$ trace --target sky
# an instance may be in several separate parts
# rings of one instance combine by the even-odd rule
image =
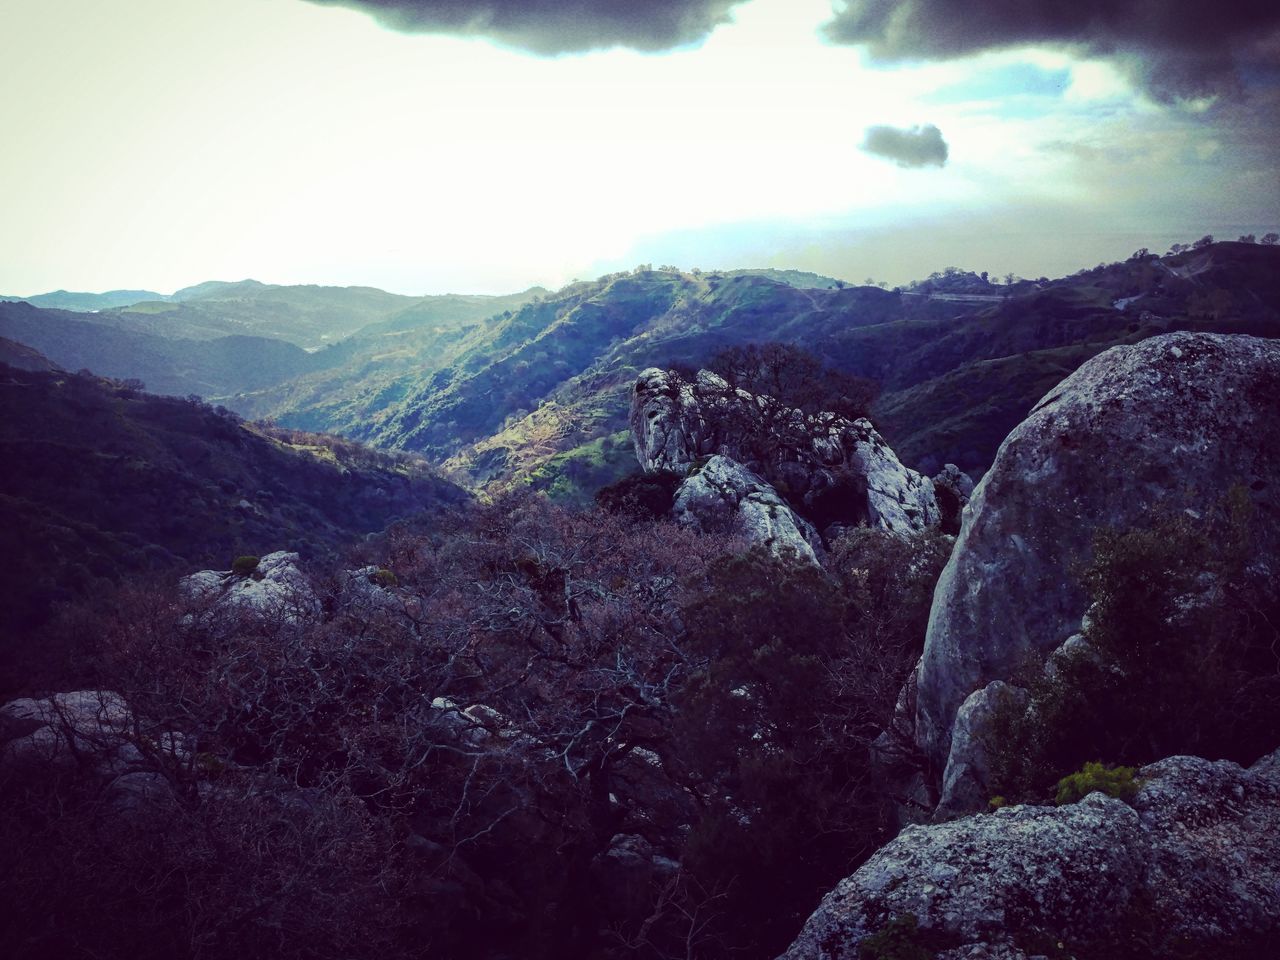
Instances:
[[[0,0],[0,294],[139,288],[164,292],[209,279],[376,286],[402,293],[499,292],[560,284],[646,263],[708,268],[771,266],[898,283],[947,267],[1053,276],[1210,233],[1223,237],[1280,230],[1280,5],[1271,0],[1115,0],[1064,16],[1060,0],[1023,0],[1014,16],[997,0],[744,0]]]

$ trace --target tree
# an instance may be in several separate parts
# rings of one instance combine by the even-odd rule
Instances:
[[[707,367],[725,379],[730,391],[744,390],[752,394],[811,416],[827,412],[852,420],[865,416],[878,393],[878,384],[868,379],[841,373],[825,366],[817,357],[794,345],[772,342],[759,345],[727,348],[710,359]]]
[[[706,662],[680,693],[676,722],[687,763],[711,788],[687,846],[686,866],[706,888],[725,890],[722,940],[729,948],[760,956],[776,956],[832,884],[885,838],[884,799],[873,783],[870,747],[889,724],[899,689],[920,654],[934,584],[951,543],[937,536],[907,537],[864,528],[837,543],[830,574],[759,551],[713,563],[703,592],[689,596],[683,615],[689,626],[689,648]]]
[[[1205,235],[1192,244],[1192,249],[1198,250],[1207,248],[1213,244],[1214,240],[1213,235]]]
[[[1275,245],[1280,242],[1280,233],[1273,232],[1269,232],[1263,236],[1261,240],[1262,244],[1267,245]]]
[[[1238,242],[1253,244],[1257,242],[1256,234],[1244,234],[1238,238]]]

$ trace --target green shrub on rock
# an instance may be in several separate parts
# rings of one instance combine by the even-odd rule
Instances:
[[[915,914],[906,913],[894,917],[878,932],[860,943],[858,949],[858,960],[933,960],[935,953],[924,944]]]
[[[1062,778],[1058,784],[1056,803],[1061,806],[1077,802],[1092,792],[1100,791],[1114,798],[1129,802],[1136,796],[1141,783],[1134,778],[1135,769],[1131,767],[1108,767],[1099,762],[1088,762],[1077,772]]]
[[[370,582],[383,588],[389,589],[398,586],[398,579],[393,571],[385,568],[380,568],[369,575]]]
[[[249,555],[243,555],[236,558],[233,562],[231,568],[233,575],[240,577],[249,577],[257,570],[260,560],[259,556]]]

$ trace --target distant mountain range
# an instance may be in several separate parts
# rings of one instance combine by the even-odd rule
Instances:
[[[929,472],[950,461],[977,475],[987,468],[1000,441],[1050,387],[1084,361],[1109,346],[1180,328],[1280,336],[1280,246],[1219,243],[1165,257],[1147,254],[1061,278],[996,285],[983,276],[950,269],[909,287],[887,290],[790,270],[691,271],[642,269],[572,284],[554,293],[536,289],[505,297],[455,296],[407,298],[368,288],[282,287],[251,282],[202,284],[163,298],[81,314],[0,303],[0,336],[37,349],[61,367],[143,379],[153,391],[209,396],[247,416],[313,431],[335,432],[386,448],[419,452],[477,486],[529,485],[574,500],[635,468],[624,431],[629,388],[640,368],[676,362],[698,365],[726,346],[779,339],[805,347],[836,368],[878,380],[884,388],[873,418],[906,463]]]

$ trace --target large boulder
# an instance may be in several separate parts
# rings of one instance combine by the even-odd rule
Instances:
[[[888,530],[906,532],[923,530],[938,523],[941,517],[931,480],[905,467],[867,419],[848,420],[829,413],[810,415],[783,406],[771,398],[730,389],[723,379],[704,369],[692,382],[654,367],[640,373],[633,392],[630,423],[637,459],[646,472],[669,471],[683,473],[705,457],[721,453],[757,473],[824,528],[829,523],[865,523]],[[768,457],[762,457],[745,435],[761,431],[773,433]]]
[[[134,719],[128,704],[114,691],[82,690],[55,694],[46,698],[20,698],[0,706],[0,771],[43,769],[70,771],[86,768],[96,773],[115,772],[141,760],[131,741]]]
[[[957,543],[936,589],[924,652],[915,676],[914,738],[926,757],[935,786],[944,779],[957,712],[968,696],[994,680],[1010,678],[1030,661],[1041,661],[1078,631],[1088,601],[1072,568],[1089,558],[1098,528],[1125,529],[1150,523],[1158,514],[1211,508],[1236,484],[1248,490],[1256,508],[1257,563],[1276,571],[1280,535],[1280,363],[1280,343],[1243,336],[1174,333],[1106,351],[1088,362],[1049,393],[1003,443],[992,467],[973,493]]]
[[[235,613],[257,616],[278,616],[291,623],[315,615],[319,610],[319,602],[310,582],[300,567],[298,553],[278,551],[261,557],[255,570],[245,576],[229,571],[204,570],[186,577],[180,583],[180,589],[190,599],[205,605],[215,615]]]
[[[789,552],[812,563],[817,563],[814,544],[820,545],[819,537],[811,525],[795,514],[775,489],[749,470],[728,457],[716,455],[700,466],[677,488],[672,510],[677,523],[703,530],[729,530],[744,537],[749,543],[763,545],[777,556]]]
[[[827,895],[784,957],[788,960],[856,960],[860,944],[892,925],[918,924],[916,932],[901,930],[904,938],[928,945],[941,958],[1055,956],[1261,956],[1255,950],[1280,938],[1280,772],[1276,754],[1246,770],[1233,763],[1175,756],[1138,771],[1143,784],[1131,806],[1096,792],[1075,804],[1059,807],[1016,806],[943,824],[908,827]]]

